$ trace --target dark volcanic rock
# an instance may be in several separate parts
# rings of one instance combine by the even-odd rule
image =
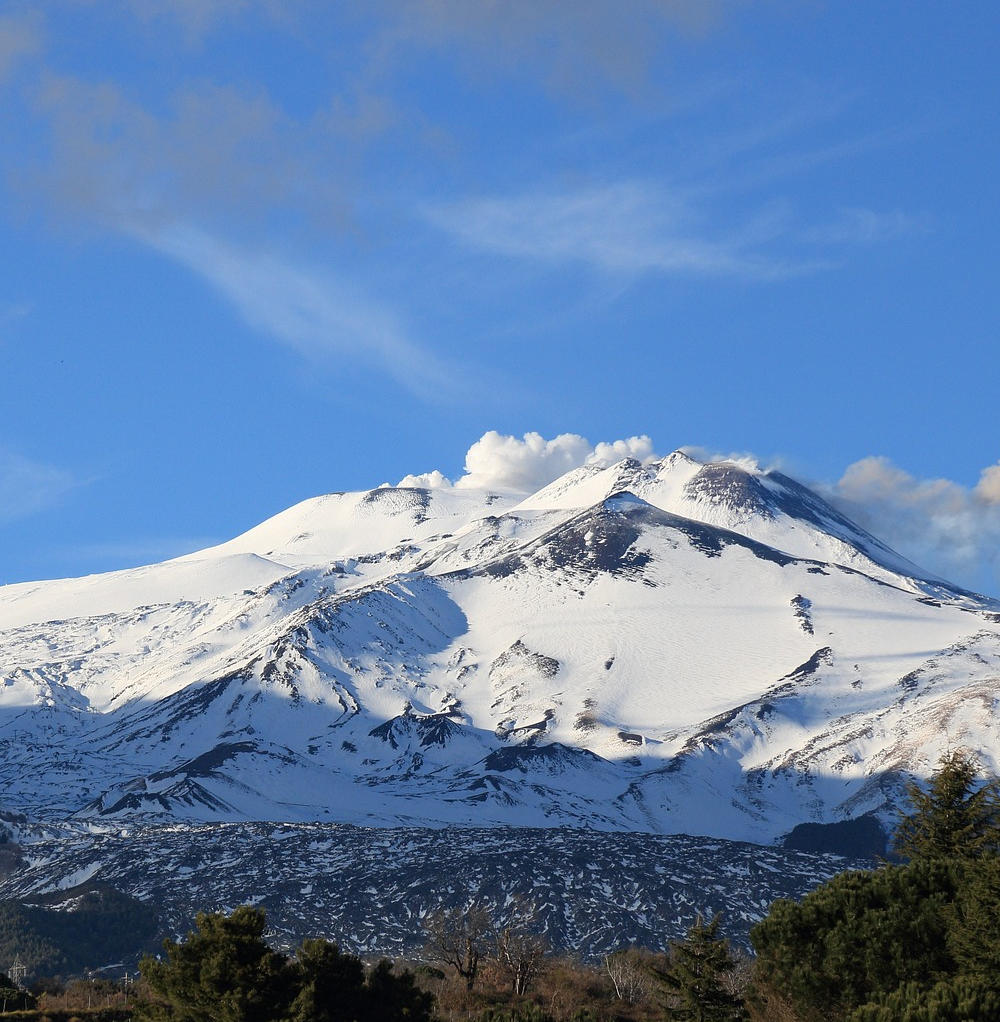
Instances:
[[[592,959],[627,943],[659,948],[686,931],[697,916],[723,912],[727,933],[743,945],[749,929],[778,897],[797,898],[841,870],[868,862],[715,839],[566,829],[369,829],[344,824],[244,824],[165,826],[102,834],[80,833],[31,845],[31,865],[0,882],[0,897],[23,897],[36,891],[76,882],[82,874],[111,885],[156,907],[171,934],[184,934],[198,911],[228,910],[247,902],[266,908],[276,944],[290,948],[307,936],[328,936],[354,952],[417,953],[425,940],[421,922],[428,910],[477,898],[495,909],[517,894],[536,905],[539,924],[555,949],[572,950]]]

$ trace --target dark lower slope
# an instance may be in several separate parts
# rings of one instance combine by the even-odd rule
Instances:
[[[797,898],[841,870],[864,862],[723,840],[567,829],[491,828],[469,829],[376,829],[344,825],[253,823],[142,828],[127,834],[83,834],[33,845],[35,864],[0,884],[0,894],[22,897],[84,869],[159,910],[169,933],[184,934],[198,910],[228,910],[247,902],[266,908],[275,943],[290,948],[307,936],[326,936],[357,953],[417,953],[425,940],[421,920],[434,908],[480,901],[494,911],[517,895],[536,907],[538,926],[554,948],[595,958],[627,943],[658,948],[684,933],[698,914],[723,913],[728,934],[741,945],[776,897]]]
[[[88,885],[42,894],[34,894],[21,900],[0,900],[0,962],[11,963],[17,955],[28,971],[28,977],[65,977],[119,963],[133,970],[142,952],[157,950],[160,935],[158,914],[152,904],[142,902],[105,885]]]

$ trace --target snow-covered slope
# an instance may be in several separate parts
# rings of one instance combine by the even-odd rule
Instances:
[[[219,547],[183,559],[202,559],[206,556],[260,555],[297,568],[338,566],[355,573],[379,576],[400,572],[426,544],[449,536],[472,520],[488,514],[503,512],[515,499],[480,490],[398,488],[385,486],[365,492],[331,494],[306,500]]]
[[[133,572],[0,588],[0,761],[7,808],[48,819],[336,821],[370,825],[579,826],[771,841],[802,821],[830,822],[872,811],[889,814],[908,774],[927,774],[945,748],[967,745],[995,772],[1000,758],[1000,605],[928,576],[788,477],[733,463],[702,464],[677,451],[658,463],[579,469],[524,500],[474,490],[381,488],[308,500],[220,547]]]

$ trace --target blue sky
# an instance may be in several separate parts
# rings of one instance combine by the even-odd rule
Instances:
[[[302,498],[434,470],[459,477],[468,448],[484,434],[579,434],[594,443],[647,434],[658,453],[693,444],[717,452],[746,451],[823,486],[901,551],[965,584],[1000,592],[1000,441],[997,428],[998,102],[995,65],[1000,18],[993,4],[765,2],[552,0],[378,0],[362,5],[256,0],[54,0],[42,5],[8,0],[0,17],[0,336],[0,582],[78,574],[162,559],[233,535]]]

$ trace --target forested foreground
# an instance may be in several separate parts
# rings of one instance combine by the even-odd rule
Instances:
[[[751,933],[754,957],[734,952],[720,935],[721,919],[700,919],[664,954],[627,948],[591,964],[549,954],[527,902],[510,903],[500,919],[474,903],[427,917],[423,963],[367,963],[324,940],[308,940],[291,956],[272,949],[266,941],[266,918],[261,910],[243,906],[230,915],[202,914],[184,941],[165,943],[163,955],[142,959],[140,980],[131,987],[95,980],[36,988],[37,997],[0,980],[2,1011],[28,1019],[155,1020],[159,1022],[375,1022],[649,1022],[672,1019],[705,1022],[971,1022],[1000,1019],[1000,800],[996,784],[978,786],[974,764],[960,753],[946,757],[927,790],[911,788],[912,811],[902,820],[894,840],[899,863],[841,874],[797,902],[779,901]]]

